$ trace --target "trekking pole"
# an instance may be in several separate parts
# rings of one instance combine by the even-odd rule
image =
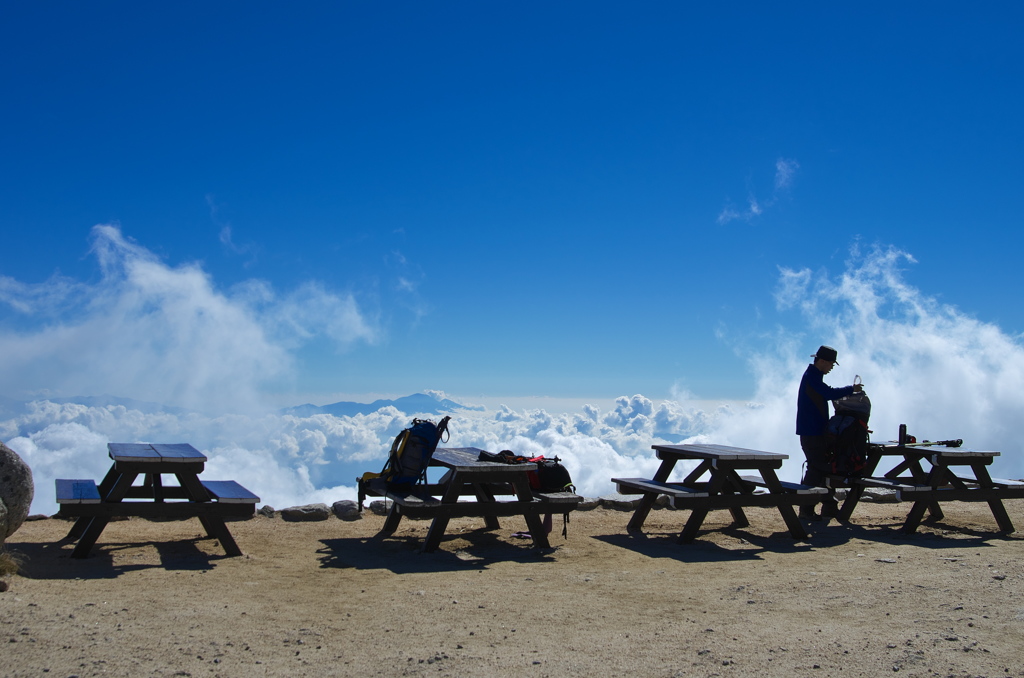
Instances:
[[[933,441],[906,442],[899,445],[903,447],[916,447],[939,446],[943,446],[953,448],[957,448],[961,447],[963,443],[963,439],[951,439],[953,440]],[[889,441],[893,443],[898,441]]]

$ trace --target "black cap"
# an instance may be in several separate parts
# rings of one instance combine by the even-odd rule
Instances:
[[[819,359],[823,359],[834,363],[838,366],[837,355],[838,355],[836,349],[826,345],[822,345],[812,357]]]

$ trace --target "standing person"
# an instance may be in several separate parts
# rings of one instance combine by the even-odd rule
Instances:
[[[828,453],[825,434],[829,416],[828,402],[861,391],[860,384],[838,388],[833,388],[824,383],[823,378],[837,364],[837,350],[823,344],[813,356],[814,362],[808,366],[802,378],[798,396],[796,429],[806,460],[806,470],[802,482],[808,485],[824,487],[828,470]],[[822,516],[831,518],[837,514],[838,506],[831,487],[822,504],[821,517],[816,514],[813,506],[800,507],[800,517],[807,520],[820,520]]]

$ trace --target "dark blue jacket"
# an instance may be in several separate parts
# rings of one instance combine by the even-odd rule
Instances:
[[[797,409],[796,434],[801,435],[813,436],[824,435],[829,417],[828,401],[850,395],[854,392],[853,385],[834,389],[823,382],[824,374],[811,363],[802,377],[798,398]]]

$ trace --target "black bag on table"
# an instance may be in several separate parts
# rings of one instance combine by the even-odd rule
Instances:
[[[870,430],[867,426],[870,417],[871,405],[870,400],[865,393],[861,392],[834,400],[836,414],[829,420],[826,430],[826,439],[829,451],[829,468],[831,473],[848,477],[858,476],[866,466]]]
[[[575,488],[568,470],[560,464],[560,460],[557,456],[551,459],[540,456],[529,458],[515,453],[509,450],[504,450],[496,454],[482,451],[477,458],[481,461],[510,464],[533,463],[537,464],[537,470],[528,472],[531,489],[540,492],[575,492]]]

